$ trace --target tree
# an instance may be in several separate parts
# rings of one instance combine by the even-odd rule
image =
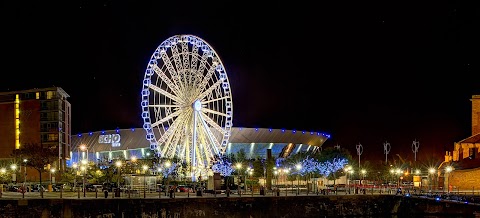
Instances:
[[[341,148],[330,147],[325,149],[316,157],[319,162],[319,171],[325,176],[329,179],[334,181],[340,176],[345,165],[352,161],[352,157],[347,149]]]
[[[45,147],[40,144],[31,143],[27,143],[22,145],[20,149],[16,149],[12,152],[12,156],[16,158],[23,159],[28,159],[25,164],[29,167],[33,168],[38,171],[40,180],[40,186],[42,186],[42,172],[45,172],[50,169],[46,169],[47,166],[52,164],[56,160],[58,159],[58,151],[52,148]],[[43,191],[41,188],[41,194],[43,198]]]

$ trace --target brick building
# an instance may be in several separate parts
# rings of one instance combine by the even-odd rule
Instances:
[[[448,166],[452,166],[454,170],[450,173],[446,173],[445,170],[442,170],[444,178],[445,187],[450,186],[449,190],[473,190],[477,189],[480,190],[480,95],[473,95],[471,100],[472,104],[472,109],[471,113],[472,123],[471,122],[472,134],[470,137],[454,143],[454,148],[452,152],[447,152],[445,156],[444,167]]]
[[[0,92],[0,160],[4,166],[11,163],[21,165],[22,160],[15,160],[11,154],[16,149],[20,149],[24,143],[31,143],[58,149],[58,161],[52,165],[61,173],[66,167],[66,160],[70,158],[71,136],[71,106],[67,99],[69,96],[61,87],[51,87],[49,88],[24,90],[18,91]],[[27,181],[37,181],[38,177],[37,173],[30,173],[27,171],[28,177]],[[23,172],[26,168],[19,168]]]

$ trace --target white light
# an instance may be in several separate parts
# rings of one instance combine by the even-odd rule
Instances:
[[[200,111],[202,107],[200,100],[196,100],[193,105],[194,110],[196,111]]]

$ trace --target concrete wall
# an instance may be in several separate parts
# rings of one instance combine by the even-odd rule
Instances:
[[[77,217],[140,217],[145,218],[222,217],[238,218],[249,217],[339,217],[350,216],[389,217],[394,214],[400,217],[411,217],[429,215],[474,216],[475,211],[480,211],[479,206],[460,203],[454,203],[438,202],[434,200],[422,199],[389,195],[321,196],[312,196],[271,197],[199,198],[155,199],[22,199],[18,200],[6,199],[0,199],[0,217],[60,217],[64,218]]]

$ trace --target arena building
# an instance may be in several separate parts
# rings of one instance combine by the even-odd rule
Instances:
[[[226,154],[235,153],[243,149],[249,158],[265,158],[267,154],[267,149],[271,149],[272,156],[277,157],[287,157],[290,155],[301,152],[316,152],[321,150],[321,145],[331,136],[323,133],[280,129],[254,128],[232,127],[230,140],[226,150]],[[134,157],[140,159],[146,159],[150,156],[155,154],[150,149],[150,143],[146,138],[145,130],[141,128],[132,128],[130,129],[123,129],[109,130],[85,133],[72,136],[72,147],[70,156],[71,158],[66,165],[70,165],[84,159],[88,153],[88,160],[98,163],[109,161],[120,158],[128,160]]]

